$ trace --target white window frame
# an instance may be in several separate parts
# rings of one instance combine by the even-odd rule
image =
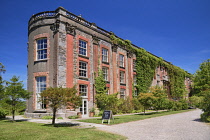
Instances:
[[[121,99],[125,99],[125,89],[121,88],[120,91],[120,97]]]
[[[102,62],[108,62],[108,49],[104,48],[102,48]]]
[[[87,56],[87,42],[83,40],[79,40],[79,55]]]
[[[79,87],[79,95],[82,97],[87,97],[88,93],[88,86],[84,84],[80,84]]]
[[[120,83],[123,84],[125,83],[125,72],[124,71],[120,71]]]
[[[87,69],[88,63],[83,61],[79,61],[79,77],[82,77],[87,78],[88,74],[88,67]],[[84,64],[86,65],[83,65]]]
[[[136,75],[133,75],[133,82],[134,86],[137,85],[137,79]]]
[[[43,60],[47,59],[48,55],[47,57],[47,50],[48,52],[47,48],[48,48],[47,42],[48,42],[47,38],[40,38],[36,40],[36,60]]]
[[[133,70],[136,70],[136,61],[137,60],[133,59]]]
[[[47,87],[46,86],[47,82],[46,84],[47,80],[46,82],[46,76],[38,76],[40,77],[36,77],[36,109],[46,109],[46,104],[38,102],[38,101],[40,98],[40,93],[45,90],[46,90]]]
[[[120,54],[119,55],[119,65],[120,67],[124,67],[124,55]]]
[[[105,81],[108,81],[109,80],[108,75],[109,69],[106,67],[102,67],[103,75]]]

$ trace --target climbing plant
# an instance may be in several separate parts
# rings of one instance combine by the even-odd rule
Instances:
[[[150,86],[151,86],[153,78],[155,74],[155,71],[157,67],[161,66],[167,69],[170,81],[169,85],[171,90],[171,97],[174,99],[178,99],[178,100],[182,98],[186,92],[185,90],[185,86],[184,82],[186,77],[192,78],[192,75],[188,73],[182,69],[169,63],[165,61],[160,57],[155,56],[145,50],[146,49],[133,47],[131,41],[127,40],[123,40],[117,37],[113,34],[111,34],[110,37],[112,43],[117,45],[124,46],[129,51],[135,53],[136,57],[136,66],[137,80],[136,78],[137,85],[135,86],[137,89],[138,93],[144,93],[148,92]]]

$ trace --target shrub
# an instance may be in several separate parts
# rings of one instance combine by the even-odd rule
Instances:
[[[208,122],[210,122],[210,114],[207,112],[205,112],[201,114],[201,121]]]
[[[4,110],[6,109],[0,108],[0,118],[5,118],[6,116],[7,114],[8,116],[8,111]]]
[[[80,117],[77,115],[73,116],[68,116],[68,119],[78,119]]]
[[[182,106],[182,103],[181,103],[177,101],[173,101],[173,105],[172,110],[176,111],[181,110]]]
[[[164,108],[168,110],[168,111],[173,109],[174,105],[174,101],[170,100],[171,99],[166,99],[164,104]]]
[[[140,113],[143,109],[143,106],[141,105],[137,98],[134,98],[132,99],[133,109],[137,111],[141,110]],[[137,112],[136,111],[136,113],[137,113]]]
[[[118,102],[119,102],[118,105],[118,113],[131,113],[133,110],[133,105],[131,100],[128,96],[126,99],[119,99]]]
[[[54,117],[52,116],[44,116],[40,119],[48,119],[46,120],[51,119]]]
[[[56,119],[63,119],[63,117],[59,117]]]
[[[188,104],[187,100],[182,99],[182,100],[179,101],[179,102],[181,106],[181,108],[179,109],[186,110],[188,109]]]
[[[189,98],[190,104],[190,106],[194,107],[199,108],[202,102],[203,98],[204,97],[193,96]]]

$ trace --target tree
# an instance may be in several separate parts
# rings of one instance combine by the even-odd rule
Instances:
[[[194,87],[195,91],[194,94],[199,95],[203,95],[203,92],[210,90],[210,59],[207,60],[200,64],[199,70],[196,71],[194,81]]]
[[[40,93],[41,98],[40,98],[39,102],[42,102],[44,98],[44,101],[48,106],[52,108],[53,113],[52,124],[55,125],[55,119],[57,110],[63,107],[64,106],[73,106],[71,107],[75,108],[81,105],[81,98],[78,94],[77,96],[77,91],[75,87],[71,88],[54,87],[50,87]]]
[[[107,90],[106,87],[106,82],[103,75],[103,71],[101,70],[99,70],[98,75],[95,79],[95,86],[96,94],[105,94]]]
[[[204,95],[203,100],[200,107],[204,113],[202,114],[201,115],[201,120],[203,121],[210,122],[210,91],[206,91]]]
[[[22,81],[19,81],[19,77],[13,76],[11,80],[10,78],[10,82],[6,82],[6,86],[7,85],[5,89],[4,99],[5,103],[9,106],[13,117],[12,116],[12,121],[14,121],[15,116],[15,112],[18,108],[22,106],[22,102],[24,99],[28,99],[30,97],[30,93],[23,88],[23,86]]]
[[[210,122],[210,91],[210,59],[207,59],[207,60],[200,64],[199,70],[197,70],[195,75],[194,82],[194,86],[195,92],[194,90],[194,95],[203,96],[203,99],[201,103],[200,108],[205,112],[201,115],[201,119],[204,121],[208,121]]]
[[[1,73],[4,73],[6,71],[4,66],[1,62],[0,65],[0,101],[3,97],[4,88],[3,83],[4,83]]]
[[[157,110],[164,109],[165,107],[167,96],[167,95],[164,89],[162,88],[164,87],[155,86],[154,87],[150,87],[150,93],[152,93],[154,97],[153,100],[154,98],[153,106],[155,110]]]
[[[153,94],[154,93],[141,93],[138,95],[138,99],[141,104],[142,106],[143,104],[144,109],[144,113],[145,115],[145,110],[149,108],[150,106],[151,108],[154,102],[155,98]]]

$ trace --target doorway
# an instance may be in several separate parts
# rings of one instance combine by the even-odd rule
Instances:
[[[88,100],[86,99],[82,99],[82,106],[80,108],[80,112],[82,113],[82,117],[88,117]]]

